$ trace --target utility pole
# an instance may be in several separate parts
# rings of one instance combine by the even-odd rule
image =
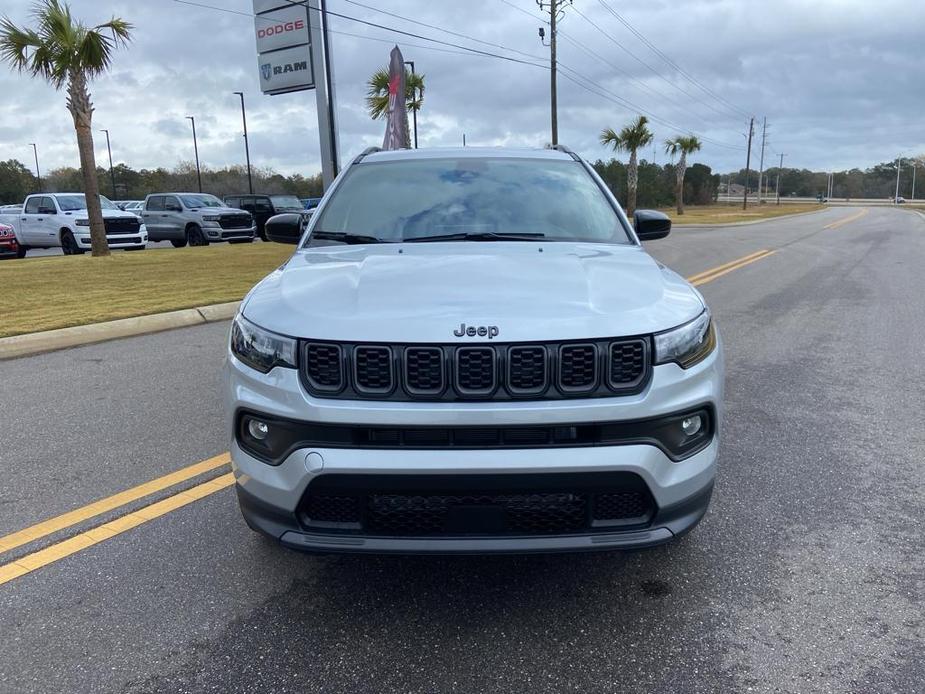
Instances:
[[[34,143],[30,143],[34,151],[35,164],[36,170],[36,175],[38,190],[35,192],[41,192],[42,188],[37,153],[37,145]]]
[[[763,164],[765,151],[766,141],[767,118],[765,116],[763,120],[762,138],[759,169],[758,186],[758,194],[757,199],[759,207],[760,206],[762,199]]]
[[[893,202],[896,204],[898,200],[899,196],[899,191],[900,177],[902,158],[900,155],[897,160],[897,173],[896,186],[894,198]]]
[[[186,116],[187,119],[191,120],[194,146],[195,159],[199,192],[202,192],[201,174],[198,153],[198,148],[195,125],[195,120],[194,116]]]
[[[414,149],[418,149],[418,139],[417,116],[417,108],[412,108],[414,143]],[[415,75],[415,61],[404,61],[404,65],[410,65],[412,77]],[[417,100],[417,89],[413,88],[413,100]]]
[[[749,178],[751,147],[754,130],[754,117],[751,117],[749,124],[748,140],[747,149],[747,159],[745,173],[745,183],[743,197],[743,210],[747,209],[748,186]]]
[[[253,190],[251,169],[251,165],[249,155],[249,147],[246,123],[246,116],[244,96],[243,92],[233,92],[234,94],[239,95],[241,104],[242,116],[244,135],[246,158],[249,193],[253,194]]]
[[[109,162],[109,166],[111,181],[113,200],[117,197],[114,173],[112,160],[110,140],[110,134],[108,129],[101,129],[102,132],[106,133],[107,146]]]
[[[919,162],[915,158],[911,159],[911,163],[913,170],[912,188],[911,197],[911,202],[915,202],[915,192],[916,170],[917,166]]]
[[[546,3],[542,0],[536,0],[538,7],[544,12],[548,9],[550,16],[550,40],[549,44],[550,50],[550,76],[551,132],[551,144],[554,146],[558,144],[557,99],[557,22],[562,12],[559,5],[566,0],[550,0]],[[539,35],[544,46],[545,29],[540,26]],[[568,0],[570,5],[572,0]]]
[[[780,184],[781,174],[783,163],[784,153],[780,153],[780,162],[777,174],[776,187],[776,204],[780,206]]]

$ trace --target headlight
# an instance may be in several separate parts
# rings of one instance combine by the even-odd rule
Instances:
[[[655,335],[655,364],[674,362],[686,369],[698,363],[707,357],[714,349],[716,345],[716,333],[708,309],[695,319],[674,329]]]
[[[90,224],[89,219],[78,219],[74,221],[77,226],[89,226]]]
[[[276,366],[291,368],[296,368],[297,343],[294,339],[275,334],[258,327],[238,315],[233,321],[230,341],[231,349],[237,358],[251,367],[263,373],[267,373]]]
[[[205,221],[214,222],[218,222],[220,218],[219,215],[202,215],[202,220]]]

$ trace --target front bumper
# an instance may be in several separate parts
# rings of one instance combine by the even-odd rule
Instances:
[[[138,233],[132,234],[107,235],[107,244],[110,249],[120,249],[143,246],[146,246],[148,241],[148,233],[143,225]],[[88,231],[86,234],[79,233],[74,236],[80,248],[91,248],[91,238]]]
[[[0,240],[0,258],[17,257],[18,253],[19,245],[16,239]]]
[[[711,407],[716,417],[716,434],[706,448],[677,463],[655,446],[641,443],[577,447],[478,449],[300,448],[290,453],[280,465],[268,465],[232,443],[231,456],[242,511],[249,526],[295,549],[324,552],[464,553],[574,551],[647,547],[666,542],[689,530],[703,517],[712,496],[722,418],[723,367],[721,345],[705,360],[687,371],[674,364],[656,366],[647,389],[637,395],[574,400],[459,403],[350,401],[313,398],[302,388],[296,371],[279,367],[264,376],[241,363],[229,351],[226,366],[226,393],[230,422],[239,410],[319,423],[407,426],[451,426],[462,427],[569,424],[641,419],[673,414],[705,406]],[[643,481],[654,502],[654,511],[645,527],[545,535],[426,536],[396,537],[357,533],[325,532],[300,521],[300,504],[313,481],[334,475],[436,476],[445,476],[464,488],[466,476],[579,474],[590,478],[608,472],[632,473]]]
[[[248,228],[226,229],[222,228],[218,223],[204,223],[202,229],[207,239],[211,242],[251,239],[255,237],[257,229],[255,225]]]

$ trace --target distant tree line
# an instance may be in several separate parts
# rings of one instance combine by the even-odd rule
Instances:
[[[832,198],[864,198],[881,199],[891,198],[895,195],[897,175],[895,161],[881,163],[863,170],[857,168],[835,172]],[[784,167],[781,171],[781,196],[813,197],[819,194],[826,194],[828,173]],[[908,199],[912,196],[913,173],[911,164],[904,160],[900,178],[899,195]],[[773,196],[775,189],[778,166],[766,170],[762,188],[767,187]],[[925,198],[925,170],[920,163],[916,176],[916,198]],[[729,175],[733,184],[745,185],[745,169],[732,174],[722,174],[721,179],[724,189]],[[751,170],[748,179],[750,191],[757,191],[757,171]]]
[[[194,163],[185,162],[170,170],[164,168],[136,170],[122,163],[114,167],[116,189],[114,195],[108,169],[96,168],[100,193],[112,199],[119,200],[143,199],[147,193],[174,191],[193,192],[198,190],[197,174]],[[40,190],[35,175],[18,160],[0,161],[0,204],[20,204],[28,194],[38,192],[84,192],[83,179],[79,168],[63,167],[42,173]],[[270,194],[293,194],[299,197],[320,197],[323,189],[320,173],[309,176],[298,174],[284,176],[268,168],[252,169],[254,192]],[[201,168],[203,192],[219,196],[249,192],[246,169],[242,166],[232,166],[219,169]]]
[[[638,176],[636,209],[674,206],[676,202],[677,171],[675,164],[658,165],[642,159],[638,164]],[[684,180],[684,199],[687,204],[700,205],[709,204],[715,200],[720,180],[719,176],[712,174],[710,167],[700,164],[692,164],[687,168]],[[627,165],[616,159],[611,159],[606,162],[599,160],[592,165],[610,190],[625,207],[626,205],[628,174]]]

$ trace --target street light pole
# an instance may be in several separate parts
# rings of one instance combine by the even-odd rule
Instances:
[[[113,199],[117,197],[115,180],[112,160],[110,138],[110,134],[108,129],[102,129],[100,130],[106,134],[107,147],[109,162],[109,166]]]
[[[37,192],[41,192],[41,178],[39,168],[37,153],[37,147],[35,143],[30,143],[34,151],[35,164],[36,168],[36,175],[38,188]]]
[[[244,97],[243,92],[234,92],[234,94],[239,95],[241,103],[242,117],[244,132],[245,150],[246,154],[247,170],[249,193],[253,194],[253,190],[250,159],[249,156],[249,148],[246,121],[246,115]]]
[[[915,190],[916,172],[918,161],[912,158],[911,163],[913,170],[912,189],[911,198],[911,202],[915,202]]]
[[[414,140],[414,148],[418,149],[418,140],[417,117],[417,108],[412,108]],[[415,62],[413,61],[404,61],[404,64],[410,65],[412,77],[415,75]],[[417,100],[417,92],[415,88],[413,91],[413,99]]]
[[[192,129],[197,176],[199,192],[202,193],[202,187],[200,166],[198,154],[198,148],[195,125],[195,120],[194,116],[187,116],[186,118],[190,120],[192,125]]]
[[[776,204],[780,206],[780,184],[781,172],[783,164],[784,153],[780,153],[780,162],[777,174],[776,183]]]
[[[897,204],[899,196],[899,191],[900,177],[902,157],[900,156],[897,160],[897,175],[895,193],[893,203]]]

